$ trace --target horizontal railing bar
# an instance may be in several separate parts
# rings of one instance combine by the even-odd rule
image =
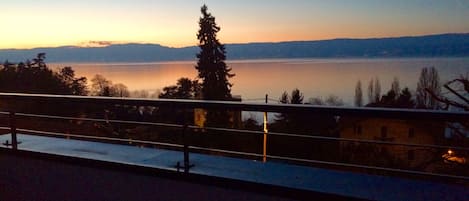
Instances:
[[[448,178],[457,179],[469,180],[469,177],[465,176],[456,175],[442,174],[426,172],[419,171],[407,170],[393,168],[389,168],[374,166],[370,166],[354,164],[343,163],[324,161],[306,159],[302,159],[289,157],[275,156],[271,155],[267,155],[266,157],[271,159],[275,159],[287,161],[292,161],[303,162],[320,164],[346,167],[357,168],[368,169],[392,172],[411,174],[416,174],[428,176],[444,177]]]
[[[410,143],[390,142],[375,140],[354,139],[348,138],[342,138],[330,137],[314,135],[306,135],[285,133],[269,132],[268,135],[303,138],[324,140],[343,141],[365,143],[377,144],[390,145],[407,146],[414,147],[424,147],[442,149],[447,149],[464,150],[469,151],[469,147],[462,147],[439,145],[422,144]],[[43,115],[20,113],[15,114],[19,116],[56,119],[71,120],[93,121],[98,122],[105,122],[120,123],[133,124],[146,125],[168,127],[183,128],[183,125],[175,124],[160,123],[146,122],[130,121],[120,120],[110,120],[90,118],[84,118],[68,117],[49,115]],[[261,131],[257,131],[234,129],[212,127],[205,127],[202,129],[227,132],[240,133],[256,134],[260,135],[265,134]],[[201,129],[197,126],[188,126],[189,128],[194,129]]]
[[[83,121],[104,122],[118,123],[133,124],[146,125],[155,126],[170,127],[183,128],[183,125],[175,124],[162,123],[144,122],[135,121],[119,120],[111,120],[91,118],[68,117],[50,115],[28,114],[26,113],[16,113],[17,116],[31,117],[42,118],[54,119],[69,120]]]
[[[0,115],[9,115],[10,113],[11,112],[0,111]]]
[[[222,128],[212,127],[203,127],[203,128],[196,126],[189,126],[187,127],[195,130],[196,129],[212,130],[215,131],[221,131],[228,132],[241,133],[258,134],[264,134],[264,132],[260,131],[247,130],[237,129]]]
[[[269,132],[268,135],[292,137],[305,138],[323,140],[344,141],[354,142],[367,143],[375,144],[394,145],[402,146],[421,147],[435,148],[442,149],[448,149],[465,150],[469,151],[469,147],[458,147],[454,146],[436,145],[425,144],[407,143],[393,142],[389,142],[377,140],[352,139],[350,138],[341,138],[331,137],[312,135],[305,135],[295,134],[283,133]]]
[[[232,154],[248,156],[258,157],[262,157],[263,156],[262,154],[258,154],[246,152],[233,151],[229,150],[217,149],[211,148],[207,148],[195,146],[189,146],[189,148],[193,150],[206,151],[211,151],[221,153]]]
[[[324,140],[343,141],[354,142],[365,143],[378,144],[391,145],[404,146],[419,147],[423,147],[443,149],[447,149],[464,150],[469,151],[469,147],[462,147],[452,146],[438,145],[422,144],[410,143],[390,142],[375,140],[354,139],[350,138],[343,138],[329,137],[314,135],[310,135],[292,134],[288,133],[268,132],[267,136],[268,135],[278,136],[293,137],[313,139]],[[261,131],[242,130],[236,129],[219,128],[213,127],[205,127],[202,129],[229,132],[240,133],[257,134],[262,135],[265,133]],[[201,129],[200,127],[194,126],[189,126],[189,128],[196,129]]]
[[[11,128],[9,127],[0,127],[0,130],[11,130]]]
[[[88,121],[101,122],[120,123],[133,124],[148,125],[153,126],[170,127],[183,128],[184,126],[185,125],[175,124],[164,123],[144,122],[136,121],[118,120],[114,120],[108,119],[110,120],[102,119],[90,118],[68,117],[52,115],[42,115],[36,114],[20,113],[16,113],[17,116],[31,117],[40,118],[59,119],[64,120]],[[222,131],[229,132],[246,133],[259,134],[263,134],[263,132],[259,131],[246,130],[236,129],[221,128],[211,127],[204,127],[203,129],[207,130]],[[201,129],[200,127],[191,125],[187,127],[193,129]]]
[[[72,137],[84,139],[104,140],[111,141],[133,143],[139,143],[164,146],[183,148],[183,145],[167,143],[156,142],[139,140],[126,139],[114,138],[107,137],[93,136],[89,136],[74,134],[67,134],[63,133],[46,131],[42,131],[27,129],[17,129],[17,131],[22,132],[32,133],[48,135],[53,136]]]
[[[0,93],[1,100],[10,100],[14,101],[25,100],[32,100],[36,102],[50,101],[58,101],[62,103],[83,103],[104,104],[127,105],[154,106],[164,106],[177,109],[192,109],[196,108],[215,109],[250,111],[269,112],[281,113],[288,112],[311,113],[318,114],[325,114],[338,116],[345,115],[375,117],[409,119],[438,119],[447,121],[458,120],[465,120],[469,117],[468,112],[453,112],[437,110],[404,109],[386,108],[372,108],[368,107],[364,108],[348,107],[323,106],[299,104],[277,104],[255,103],[248,103],[229,101],[190,100],[184,99],[156,99],[134,98],[110,97],[79,96],[63,95],[28,94],[13,93]]]

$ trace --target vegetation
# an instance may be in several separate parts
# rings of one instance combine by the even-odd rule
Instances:
[[[220,30],[220,27],[216,25],[215,18],[208,11],[207,5],[203,5],[201,9],[202,16],[199,21],[199,30],[197,34],[197,38],[199,41],[199,45],[200,51],[197,55],[197,64],[195,67],[198,71],[198,76],[201,80],[201,97],[205,100],[221,100],[228,101],[232,100],[231,90],[232,84],[228,79],[234,76],[231,72],[232,69],[227,66],[225,62],[226,58],[226,52],[225,47],[217,38],[217,34]],[[206,116],[206,125],[215,125],[225,126],[230,124],[230,115],[227,111],[213,110],[208,110]]]
[[[399,81],[397,77],[394,77],[394,79],[391,85],[391,92],[392,90],[395,94],[399,94],[400,90],[400,85]]]
[[[125,85],[120,83],[116,84],[113,84],[112,81],[108,80],[101,75],[97,74],[91,80],[92,84],[91,85],[91,95],[96,96],[118,97],[127,97],[131,96],[129,91]]]
[[[56,72],[55,72],[48,68],[45,62],[46,57],[46,53],[39,53],[36,58],[15,64],[5,61],[1,70],[0,68],[0,91],[5,92],[30,93],[43,94],[79,95],[87,95],[86,77],[82,77],[76,78],[73,69],[70,67],[65,67]]]
[[[409,89],[407,87],[403,89],[399,93],[395,94],[397,93],[392,89],[391,89],[376,102],[367,104],[367,107],[376,107],[397,108],[413,108],[415,107],[415,103],[412,98],[412,95]]]
[[[379,97],[380,91],[381,86],[378,78],[370,81],[368,89],[369,103],[365,105],[368,107],[375,107],[398,108],[415,108],[415,103],[412,97],[410,90],[406,87],[401,90],[399,80],[395,77],[392,82],[390,90],[385,94]],[[360,81],[358,81],[357,86],[355,93],[356,98],[355,102],[357,102],[357,97],[361,95],[361,91],[358,89]]]
[[[435,96],[440,96],[441,90],[441,89],[438,72],[434,67],[429,67],[431,68],[423,68],[421,72],[416,91],[416,100],[417,108],[428,109],[438,109],[439,107],[438,101],[431,96],[427,91],[428,90],[433,92]]]
[[[159,95],[159,98],[174,99],[194,99],[200,97],[200,90],[201,86],[198,80],[191,80],[188,78],[181,78],[177,81],[177,85],[168,86],[163,88],[163,92]]]
[[[469,111],[469,75],[461,75],[460,78],[454,79],[444,84],[444,89],[448,92],[444,93],[439,93],[438,88],[434,89],[430,88],[426,88],[425,91],[435,100],[441,104],[443,109],[450,109],[450,107],[466,111]]]
[[[374,78],[376,79],[371,79],[368,86],[368,102],[371,103],[379,102],[379,101],[381,94],[381,86],[379,78]]]
[[[363,105],[363,98],[362,85],[360,80],[359,80],[356,85],[355,92],[355,96],[354,103],[356,107],[362,107]]]
[[[235,75],[231,73],[231,68],[228,67],[225,62],[226,58],[226,51],[224,47],[217,38],[217,34],[220,30],[215,21],[215,17],[208,13],[206,4],[201,9],[202,16],[199,21],[199,26],[200,28],[197,35],[199,42],[200,53],[197,54],[198,61],[195,68],[198,70],[198,75],[202,82],[202,98],[206,100],[231,100],[231,88],[232,84],[227,80]]]
[[[94,76],[91,80],[91,89],[88,91],[86,78],[82,77],[76,78],[72,67],[65,67],[55,72],[49,69],[45,62],[46,54],[41,52],[36,58],[15,64],[5,61],[0,72],[0,91],[7,92],[39,93],[52,94],[128,97],[132,94],[124,84],[115,84],[101,75]],[[229,81],[234,75],[226,64],[226,49],[216,37],[220,29],[204,4],[201,9],[202,16],[199,21],[199,30],[197,35],[200,51],[197,56],[198,81],[187,78],[180,78],[175,85],[164,87],[158,98],[175,99],[233,100],[231,90],[232,85]],[[368,107],[409,108],[440,109],[442,105],[446,109],[451,106],[469,110],[468,103],[469,84],[467,76],[445,83],[445,88],[456,96],[446,97],[442,95],[437,71],[434,67],[422,69],[414,99],[408,87],[401,88],[398,78],[394,78],[389,91],[382,96],[380,78],[371,79],[368,85]],[[89,116],[100,118],[171,123],[190,124],[195,116],[194,110],[168,107],[115,105],[97,106],[86,105],[80,112],[87,110]],[[340,119],[346,117],[328,113],[309,113],[298,111],[294,113],[279,113],[269,127],[270,132],[292,133],[296,135],[334,137],[340,137]],[[274,135],[269,137],[269,154],[331,161],[338,159],[337,154],[340,154],[339,142],[317,138],[293,138],[289,136]],[[181,144],[183,140],[178,134],[182,132],[174,128],[156,128],[148,126],[134,126],[113,124],[106,122],[80,126],[81,131],[91,128],[98,128],[100,134],[107,136],[111,135],[126,138],[163,141]],[[196,130],[184,131],[191,134],[191,145],[250,152],[258,152],[261,137],[252,135],[241,139],[236,135],[231,135],[229,131],[217,133],[219,135],[207,135],[210,131],[201,128]],[[382,163],[391,166],[397,164],[401,165],[401,161],[394,161],[392,154],[383,151],[379,146],[352,146],[348,149],[358,152],[358,159],[349,159],[353,162]],[[324,99],[320,97],[311,98],[306,102],[303,94],[299,89],[294,89],[289,95],[285,90],[278,102],[284,104],[306,104],[336,106],[341,106],[345,103],[338,96],[330,95]],[[210,126],[231,127],[227,124],[236,116],[233,112],[208,110],[206,114],[207,124]],[[364,106],[362,83],[359,79],[355,88],[354,104],[358,107]],[[254,117],[245,120],[244,128],[258,131],[262,128]],[[141,91],[133,94],[140,97],[149,97],[148,92]],[[370,153],[373,160],[362,160]],[[462,130],[466,131],[467,125],[462,123]],[[450,124],[459,128],[461,124]],[[460,138],[464,138],[464,132],[461,132]],[[63,108],[54,106],[56,111]],[[456,102],[455,97],[461,99]]]
[[[280,127],[291,128],[295,126],[301,118],[298,118],[293,114],[285,113],[281,113],[277,115],[275,121],[277,125],[276,126]],[[290,97],[286,91],[282,94],[282,95],[279,101],[280,103],[285,104],[303,104],[304,95],[301,93],[299,89],[294,89],[294,91],[293,89]]]

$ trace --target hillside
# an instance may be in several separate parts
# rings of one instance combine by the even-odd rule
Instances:
[[[281,58],[345,58],[349,57],[360,58],[389,57],[446,57],[469,56],[469,34],[441,34],[439,35],[433,35],[409,37],[385,38],[357,39],[340,39],[313,41],[301,41],[291,42],[269,43],[226,44],[228,59],[258,59]],[[172,48],[154,44],[120,44],[103,47],[84,47],[68,46],[52,48],[18,49],[6,49],[0,50],[0,62],[7,60],[14,62],[23,61],[34,56],[40,52],[46,52],[48,62],[144,62],[163,61],[186,60],[193,60],[199,48],[195,46],[180,48]]]

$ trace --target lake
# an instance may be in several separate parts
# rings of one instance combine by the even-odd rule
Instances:
[[[382,93],[387,92],[395,76],[399,79],[401,88],[408,87],[414,92],[422,68],[433,66],[439,71],[440,79],[443,82],[465,75],[469,74],[469,58],[401,58],[387,59],[285,59],[263,60],[246,60],[226,61],[236,76],[230,80],[233,84],[232,95],[241,95],[244,101],[262,101],[267,93],[272,100],[278,100],[283,91],[291,92],[293,88],[298,88],[304,95],[306,100],[312,97],[326,97],[332,94],[340,97],[348,105],[352,105],[357,81],[361,80],[364,93],[364,98],[366,102],[366,89],[370,80],[377,77],[381,81]],[[131,90],[145,90],[156,93],[166,86],[175,84],[178,78],[183,77],[195,79],[198,73],[194,67],[196,61],[182,61],[180,62],[128,63],[54,63],[49,65],[53,68],[57,68],[65,66],[72,66],[78,76],[87,76],[89,84],[93,75],[100,74],[115,83],[123,83]]]

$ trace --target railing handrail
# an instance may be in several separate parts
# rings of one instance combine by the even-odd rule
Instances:
[[[67,95],[34,94],[16,93],[0,93],[0,99],[5,100],[12,99],[10,100],[61,101],[69,103],[73,102],[107,104],[131,105],[148,106],[163,106],[175,108],[188,109],[200,108],[211,109],[222,109],[248,111],[271,112],[279,113],[286,112],[295,112],[306,113],[325,114],[339,116],[346,115],[362,117],[387,118],[410,119],[423,119],[446,120],[465,120],[469,119],[469,112],[461,111],[428,110],[422,109],[407,109],[385,108],[356,107],[340,106],[323,106],[304,104],[280,104],[258,103],[251,103],[228,101],[197,100],[179,99],[160,99],[138,98],[116,97],[79,96]]]

